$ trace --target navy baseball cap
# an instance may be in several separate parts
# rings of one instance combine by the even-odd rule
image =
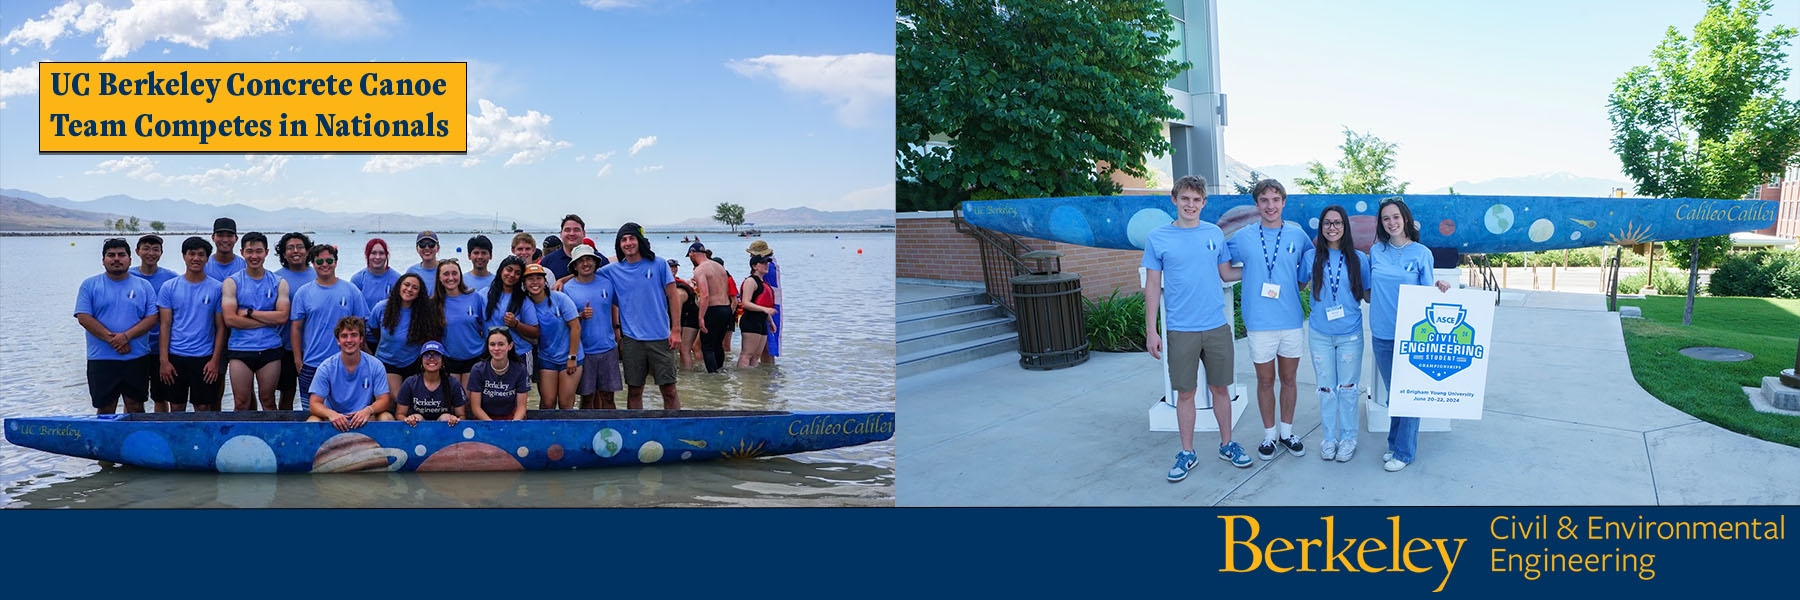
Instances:
[[[445,355],[444,346],[440,343],[436,341],[428,341],[422,346],[421,355],[425,353],[436,353],[441,356]]]

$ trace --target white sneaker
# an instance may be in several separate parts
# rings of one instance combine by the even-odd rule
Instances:
[[[1396,472],[1405,468],[1409,464],[1393,459],[1389,459],[1384,464],[1384,469],[1389,472]]]
[[[1342,443],[1338,446],[1336,458],[1337,462],[1347,462],[1351,460],[1356,448],[1356,443],[1353,439]]]
[[[1326,440],[1321,443],[1320,453],[1322,458],[1327,461],[1331,461],[1336,459],[1337,451],[1337,446],[1334,441]]]
[[[1393,451],[1386,451],[1382,456],[1382,461],[1393,461]]]

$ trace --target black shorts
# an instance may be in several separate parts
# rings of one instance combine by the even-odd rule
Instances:
[[[680,326],[685,329],[698,329],[700,325],[700,318],[698,306],[684,305],[680,315]]]
[[[743,334],[750,334],[767,335],[768,314],[760,312],[747,310],[739,319],[739,328]]]
[[[416,359],[410,363],[405,365],[394,365],[383,363],[386,373],[400,376],[402,380],[415,375],[422,373],[422,365],[420,359]],[[392,390],[396,392],[399,390]]]
[[[226,357],[228,361],[237,361],[245,363],[252,371],[258,371],[268,364],[282,359],[282,351],[277,347],[264,350],[247,351],[243,350],[227,350]]]
[[[204,367],[212,358],[211,356],[199,357],[185,357],[171,354],[170,361],[175,369],[174,381],[170,384],[162,384],[159,372],[153,371],[151,388],[153,400],[157,402],[169,402],[177,404],[202,404],[211,405],[217,403],[225,381],[225,366],[221,365],[219,374],[212,383],[206,383],[204,375]]]
[[[87,360],[87,378],[92,406],[97,409],[115,403],[121,395],[129,401],[141,402],[147,400],[149,379],[154,366],[158,365],[158,358],[147,356],[123,360]]]
[[[283,347],[280,356],[282,368],[275,388],[279,391],[291,391],[296,389],[299,372],[299,368],[295,363],[295,357],[291,347]]]
[[[448,357],[444,357],[442,369],[444,373],[455,374],[467,374],[471,372],[473,365],[482,360],[483,356],[477,355],[477,356],[465,359],[457,359]]]

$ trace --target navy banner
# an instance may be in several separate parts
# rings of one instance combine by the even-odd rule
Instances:
[[[35,597],[76,584],[85,592],[191,589],[195,581],[177,575],[200,563],[235,566],[202,569],[207,585],[260,589],[288,577],[314,577],[313,564],[355,579],[359,592],[387,588],[416,593],[438,586],[423,573],[442,567],[446,591],[511,572],[508,590],[554,589],[607,572],[607,591],[669,592],[676,581],[683,593],[796,592],[797,581],[855,583],[851,596],[912,596],[922,593],[1029,595],[1177,593],[1250,588],[1297,593],[1367,591],[1455,596],[1614,591],[1645,592],[1719,591],[1722,582],[1739,591],[1786,583],[1799,550],[1787,527],[1800,519],[1797,507],[1567,507],[1355,508],[967,509],[960,508],[830,509],[398,510],[0,511],[10,553],[3,563],[11,591]],[[385,581],[367,575],[394,569],[410,574]],[[488,565],[475,574],[458,565]]]

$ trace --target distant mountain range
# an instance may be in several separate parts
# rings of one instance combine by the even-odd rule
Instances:
[[[424,229],[440,231],[494,231],[512,225],[510,220],[496,224],[493,217],[450,212],[424,216],[401,213],[345,213],[296,208],[269,211],[241,204],[209,205],[183,200],[165,199],[145,200],[123,195],[113,195],[87,201],[53,198],[18,189],[0,189],[6,203],[0,206],[0,231],[95,231],[107,229],[104,221],[139,216],[142,230],[149,232],[148,221],[163,220],[171,231],[207,230],[215,218],[228,217],[236,219],[240,231],[260,230],[267,231],[414,231]],[[893,226],[895,217],[893,210],[821,211],[804,207],[789,209],[767,209],[746,214],[746,221],[758,229]],[[651,229],[678,230],[723,230],[729,228],[708,218],[698,218],[671,225],[651,225]],[[551,231],[557,229],[558,223],[520,221],[517,226],[532,231]]]

